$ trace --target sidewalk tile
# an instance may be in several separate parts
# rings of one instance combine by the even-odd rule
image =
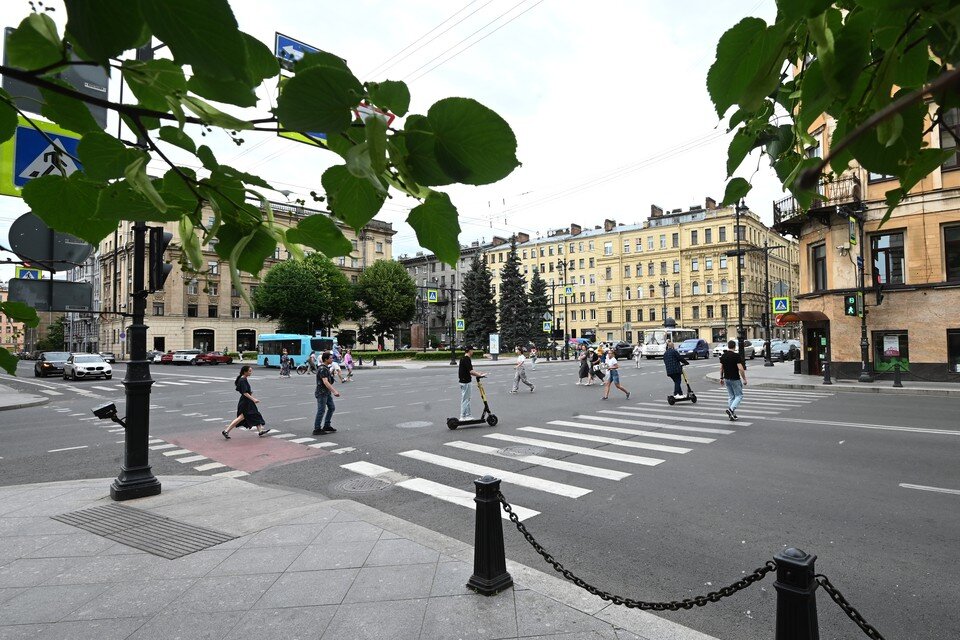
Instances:
[[[306,548],[302,545],[296,546],[260,547],[238,549],[206,575],[209,577],[218,576],[270,573],[287,571],[290,566]]]
[[[317,506],[310,512],[292,520],[287,524],[325,524],[332,521],[340,512],[335,509],[323,506]]]
[[[165,609],[164,613],[196,613],[228,611],[248,611],[260,597],[276,581],[280,573],[255,575],[223,576],[201,578]]]
[[[349,521],[347,522],[333,522],[329,524],[323,529],[322,534],[316,540],[318,541],[328,539],[363,540],[378,540],[383,532],[381,528],[362,521]]]
[[[518,635],[513,589],[509,589],[496,596],[488,597],[477,594],[431,598],[428,603],[421,636],[421,640],[446,640],[453,637],[463,640],[490,640],[498,638],[512,638]]]
[[[0,603],[2,603],[17,595],[25,590],[25,587],[10,587],[8,588],[0,588]]]
[[[547,635],[561,633],[578,633],[598,631],[611,631],[610,625],[582,612],[578,611],[534,591],[517,591],[515,595],[519,636]]]
[[[410,540],[402,539],[382,539],[377,542],[366,561],[366,566],[379,566],[428,563],[437,563],[440,553]]]
[[[427,600],[405,600],[390,602],[380,602],[373,606],[365,603],[340,606],[334,618],[322,636],[323,640],[417,640],[421,637],[421,628]],[[455,634],[448,633],[443,636],[444,640],[457,637]]]
[[[465,586],[473,572],[473,566],[465,562],[453,561],[438,563],[430,596],[470,595],[474,593]]]
[[[272,526],[252,536],[243,547],[270,547],[286,545],[308,545],[321,533],[322,525],[312,524],[302,524],[300,525],[292,525]]]
[[[45,583],[54,585],[75,584],[90,584],[120,582],[132,576],[149,577],[148,572],[151,568],[164,562],[170,562],[154,556],[142,553],[140,554],[100,556],[92,558],[74,558],[70,566],[63,566],[66,562],[62,559],[48,559],[46,560],[61,565],[61,570],[48,577]],[[180,576],[160,576],[167,578],[174,578]]]
[[[320,638],[337,611],[336,605],[258,610],[247,611],[225,640],[313,640]]]
[[[109,588],[98,597],[85,604],[65,618],[69,620],[86,620],[129,617],[136,618],[144,616],[149,617],[159,613],[194,584],[195,579],[175,579],[173,580],[146,580],[138,582],[120,582]]]
[[[221,640],[237,623],[240,617],[237,612],[225,612],[223,613],[164,613],[153,617],[137,631],[130,636],[128,640],[169,640],[173,639],[182,640]]]
[[[115,544],[114,541],[89,533],[84,532],[70,535],[59,536],[58,540],[53,544],[49,544],[25,556],[30,558],[69,557],[86,557],[98,555]]]
[[[350,589],[344,598],[344,602],[378,602],[429,597],[436,568],[436,564],[419,564],[417,565],[408,565],[369,567],[362,568]]]
[[[59,574],[87,561],[87,559],[75,558],[70,559],[50,558],[40,559],[17,559],[0,567],[0,588],[7,587],[29,587],[39,585]]]
[[[362,567],[377,541],[373,540],[347,540],[336,539],[330,540],[316,541],[304,550],[288,568],[288,571],[305,571]]]
[[[106,590],[109,585],[65,585],[61,586],[39,586],[30,588],[0,605],[0,625],[9,625],[58,621],[76,609]]]
[[[8,536],[3,538],[3,543],[0,547],[0,564],[4,564],[10,561],[21,558],[32,557],[34,553],[53,543],[66,537],[62,535],[44,535],[34,536],[18,535],[16,536]]]
[[[27,640],[125,640],[145,622],[148,618],[127,618],[120,619],[81,621],[62,622],[35,627],[28,625],[33,631],[24,635],[18,635],[8,636],[3,634],[6,629],[16,629],[16,627],[0,628],[0,637],[4,640],[11,638]]]
[[[0,640],[36,640],[43,637],[41,634],[47,629],[51,628],[54,625],[48,624],[38,624],[34,625],[0,626]]]
[[[207,549],[173,560],[155,558],[161,562],[151,565],[144,577],[158,579],[171,578],[198,578],[206,575],[231,555],[234,550],[215,550]]]
[[[76,528],[61,522],[53,520],[48,517],[0,517],[0,536],[14,535],[29,536],[56,534],[72,534],[77,532]]]
[[[287,573],[277,580],[255,605],[255,609],[263,609],[331,604],[340,603],[356,577],[359,569],[338,569],[332,570]]]

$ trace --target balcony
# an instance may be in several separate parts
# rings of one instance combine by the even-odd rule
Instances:
[[[773,202],[774,229],[780,233],[799,237],[803,223],[811,217],[829,225],[831,214],[836,213],[848,214],[841,212],[841,207],[845,209],[848,207],[859,208],[861,202],[862,190],[859,176],[853,174],[834,179],[822,179],[817,190],[819,195],[814,199],[808,210],[803,210],[792,195]]]

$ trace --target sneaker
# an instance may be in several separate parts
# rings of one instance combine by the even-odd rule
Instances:
[[[324,434],[331,433],[336,433],[338,429],[332,428],[334,427],[328,425],[324,427],[322,431]]]
[[[262,437],[266,435],[272,431],[272,429],[268,428],[263,430],[258,433],[259,436]]]
[[[230,439],[231,437],[226,430],[222,430],[221,432],[222,436],[226,439]]]
[[[322,429],[315,429],[310,433],[313,435],[323,435],[323,433],[324,433]]]
[[[732,412],[732,417],[733,421],[738,421],[739,419],[738,415],[734,412]]]
[[[508,393],[515,394],[519,393],[518,392],[517,390],[512,390]]]
[[[677,399],[682,399],[686,397],[684,394],[676,394],[673,396]]]
[[[631,395],[629,391],[628,391],[624,393],[626,393],[626,399],[629,400],[630,396]]]
[[[530,393],[533,393],[535,391],[535,387],[533,384],[530,388]]]
[[[607,396],[603,396],[602,395],[601,400],[608,400],[608,397]]]
[[[725,411],[730,421],[734,421],[735,420],[733,411],[731,409],[727,408]]]

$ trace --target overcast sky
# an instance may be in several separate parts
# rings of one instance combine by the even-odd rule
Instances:
[[[705,78],[721,33],[745,16],[754,15],[769,21],[775,16],[774,0],[685,1],[681,2],[614,0],[594,4],[571,0],[406,0],[402,2],[289,0],[281,3],[244,0],[231,2],[241,28],[273,47],[275,31],[344,57],[360,80],[400,79],[410,84],[413,113],[424,113],[434,101],[450,96],[474,97],[508,120],[518,137],[518,156],[523,165],[502,182],[483,187],[449,189],[460,212],[461,244],[523,230],[534,236],[573,222],[592,227],[608,217],[627,224],[645,220],[653,203],[667,209],[702,204],[705,196],[723,198],[727,137],[706,93]],[[264,177],[278,188],[304,197],[318,186],[323,169],[340,160],[332,154],[267,134],[245,134],[248,143],[238,148],[224,136],[206,137],[221,161]],[[764,221],[771,222],[771,202],[782,194],[773,172],[753,157],[738,172],[755,184],[746,202]],[[379,218],[393,223],[397,231],[394,256],[419,250],[414,232],[403,220],[415,201],[398,196],[389,201]],[[9,224],[26,209],[21,199],[0,196],[0,242],[5,243]],[[3,25],[15,26],[29,10],[27,2],[5,0],[0,7]],[[275,95],[275,89],[262,92],[261,111]],[[0,280],[12,277],[12,268],[0,265]],[[66,17],[61,6],[53,15],[61,26]],[[111,99],[118,99],[117,86],[111,86]]]

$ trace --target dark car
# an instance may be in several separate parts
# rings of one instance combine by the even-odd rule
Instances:
[[[103,359],[106,362],[110,364],[115,364],[116,360],[115,354],[111,352],[100,352],[99,354]]]
[[[35,377],[46,377],[52,375],[58,375],[62,376],[64,372],[64,366],[67,360],[70,356],[70,353],[64,352],[42,352],[37,359],[34,368],[34,373]]]
[[[211,364],[215,365],[222,364],[232,364],[233,360],[232,357],[226,355],[221,352],[206,352],[197,356],[197,364]]]
[[[704,358],[709,359],[710,355],[710,348],[707,342],[702,339],[688,339],[676,346],[676,348],[679,354],[686,358],[695,359]]]
[[[633,353],[634,345],[624,341],[616,342],[612,347],[616,357],[619,360],[628,360],[633,358]]]

